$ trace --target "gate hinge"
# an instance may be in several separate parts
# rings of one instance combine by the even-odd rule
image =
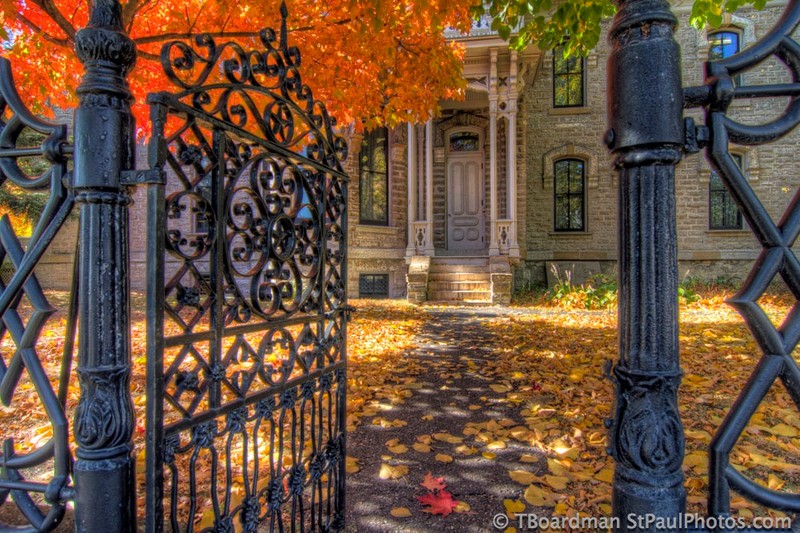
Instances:
[[[122,185],[133,186],[137,185],[154,184],[163,185],[165,182],[164,172],[160,169],[148,169],[144,170],[130,170],[122,171],[120,181]]]
[[[684,117],[684,153],[691,154],[697,153],[708,145],[710,138],[710,129],[706,126],[696,126],[693,117]]]

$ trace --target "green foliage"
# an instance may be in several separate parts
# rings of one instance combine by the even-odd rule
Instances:
[[[614,15],[616,9],[611,0],[564,0],[557,2],[550,0],[493,0],[486,5],[482,3],[471,8],[476,18],[487,13],[492,16],[492,28],[515,49],[521,49],[532,44],[546,50],[552,49],[569,38],[563,52],[570,55],[585,55],[598,44],[602,21]],[[767,0],[694,0],[690,21],[693,27],[701,28],[707,25],[717,27],[723,23],[723,14],[749,5],[762,10]]]
[[[583,284],[576,284],[572,282],[572,272],[568,270],[561,273],[555,264],[552,268],[556,281],[544,294],[543,300],[550,304],[569,309],[579,308],[592,309],[606,309],[617,306],[618,288],[618,282],[616,277],[601,273],[592,275]],[[707,286],[694,278],[685,278],[678,287],[678,298],[680,303],[687,304],[699,301],[702,297],[697,291],[700,286]],[[717,290],[721,285],[712,282],[707,285]]]
[[[607,309],[617,304],[617,279],[605,274],[596,274],[590,277],[583,284],[573,284],[571,271],[565,270],[562,275],[557,267],[553,264],[552,271],[557,281],[545,293],[544,298],[547,302],[568,308],[582,307],[586,309]]]
[[[7,212],[24,218],[32,224],[38,220],[48,200],[48,193],[33,193],[22,189],[7,181],[4,183],[0,180],[0,213]],[[19,168],[28,176],[37,176],[47,171],[51,164],[42,157],[27,157],[18,159]],[[44,135],[29,129],[25,129],[17,140],[17,147],[39,147],[45,139]]]
[[[49,196],[45,193],[32,193],[21,189],[10,183],[5,183],[0,189],[0,212],[7,211],[15,215],[23,217],[32,223],[36,222],[44,209]]]

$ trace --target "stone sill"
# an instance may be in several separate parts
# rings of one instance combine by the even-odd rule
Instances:
[[[752,233],[748,230],[743,229],[741,230],[706,230],[705,234],[712,237],[740,237],[752,235]]]
[[[394,226],[386,226],[363,224],[357,224],[353,229],[358,232],[370,233],[387,234],[396,234],[401,228]]]
[[[570,115],[582,115],[591,114],[595,111],[591,107],[587,106],[579,106],[577,107],[566,107],[558,108],[552,107],[548,109],[548,115],[556,116],[563,115],[569,116]]]
[[[548,237],[590,237],[594,234],[592,232],[584,231],[568,231],[558,232],[552,231],[548,233]]]

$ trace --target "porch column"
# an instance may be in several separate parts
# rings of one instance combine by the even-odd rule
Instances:
[[[417,146],[416,131],[415,124],[409,123],[407,137],[407,175],[408,197],[407,243],[406,256],[408,259],[416,254],[416,238],[414,228],[414,224],[416,220],[416,198],[417,156],[416,150]]]
[[[490,236],[489,255],[494,256],[499,255],[499,248],[496,229],[497,213],[497,126],[498,104],[497,81],[497,58],[498,52],[497,48],[491,48],[490,53],[491,62],[490,67],[489,101],[490,111],[490,169],[489,228]]]
[[[426,124],[425,137],[425,174],[426,196],[426,212],[427,232],[424,252],[426,256],[435,256],[433,240],[433,120],[429,119]]]
[[[509,246],[509,256],[518,258],[520,254],[517,236],[517,160],[516,156],[517,150],[517,128],[516,124],[517,112],[517,51],[512,49],[510,57],[508,110],[507,131],[507,194],[508,198],[507,217],[510,221],[508,242]]]

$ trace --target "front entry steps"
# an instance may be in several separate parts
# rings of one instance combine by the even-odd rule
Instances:
[[[511,271],[508,258],[504,256],[491,257],[485,256],[449,256],[445,257],[413,257],[409,266],[408,281],[408,300],[417,303],[424,302],[442,304],[469,305],[479,305],[506,304],[510,303],[511,282]]]

